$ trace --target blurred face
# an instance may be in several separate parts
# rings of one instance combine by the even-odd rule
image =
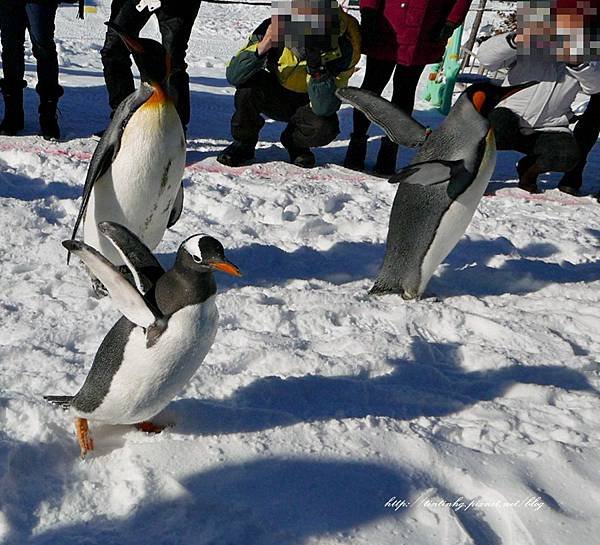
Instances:
[[[525,56],[538,55],[554,57],[558,62],[580,62],[587,60],[600,58],[599,44],[594,43],[591,38],[591,32],[594,27],[593,20],[597,13],[597,7],[593,6],[590,0],[552,0],[551,2],[538,0],[529,2],[518,1],[517,14],[517,41],[519,54]]]
[[[273,0],[272,6],[273,10],[271,20],[273,36],[273,40],[277,45],[292,48],[305,48],[309,37],[316,39],[320,47],[325,50],[337,47],[337,39],[339,35],[339,24],[338,5],[336,0]]]

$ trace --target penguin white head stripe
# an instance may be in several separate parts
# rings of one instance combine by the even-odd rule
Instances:
[[[194,263],[194,268],[200,267],[201,269],[214,270],[218,270],[234,276],[241,276],[239,269],[232,263],[227,260],[224,253],[224,249],[221,243],[213,237],[202,234],[198,234],[190,237],[182,243],[180,251],[188,254],[192,259]]]
[[[201,263],[203,260],[203,256],[200,247],[199,243],[202,238],[208,236],[203,234],[197,234],[187,239],[183,244],[183,246],[185,249],[192,257],[197,263]]]

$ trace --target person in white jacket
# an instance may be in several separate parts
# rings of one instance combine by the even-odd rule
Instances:
[[[551,54],[518,55],[517,44],[524,39],[522,33],[514,32],[495,36],[483,43],[480,47],[477,54],[481,64],[492,71],[508,67],[508,74],[503,85],[514,85],[530,81],[538,81],[539,83],[506,99],[489,116],[495,131],[498,149],[521,151],[525,156],[518,163],[519,187],[533,193],[539,192],[536,179],[540,173],[554,171],[567,173],[576,169],[584,170],[581,164],[585,165],[585,156],[591,147],[582,153],[582,148],[568,125],[576,119],[571,107],[578,93],[593,95],[600,93],[600,64],[596,61],[580,62],[576,59],[567,59],[574,62],[562,62]],[[566,175],[558,189],[573,195],[577,194],[582,181]]]

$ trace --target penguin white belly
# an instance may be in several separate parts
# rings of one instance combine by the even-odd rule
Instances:
[[[465,232],[483,195],[495,168],[496,158],[496,146],[493,131],[490,130],[486,138],[486,148],[475,179],[472,183],[450,206],[443,216],[428,250],[421,264],[421,274],[419,287],[417,295],[422,294],[433,273],[456,245]]]
[[[201,304],[187,306],[171,315],[166,330],[152,347],[146,349],[146,338],[142,328],[137,327],[132,331],[124,351],[121,365],[113,377],[108,392],[100,405],[90,414],[78,414],[78,416],[115,424],[131,424],[147,420],[159,413],[183,388],[203,361],[213,343],[218,328],[218,314],[214,295]]]
[[[110,168],[94,184],[86,213],[84,227],[84,242],[95,248],[116,265],[123,265],[122,260],[112,245],[97,229],[97,224],[102,221],[113,221],[125,226],[137,235],[149,249],[154,249],[162,238],[182,179],[185,166],[186,148],[185,138],[179,117],[173,104],[168,101],[160,104],[148,104],[139,108],[130,119],[122,135],[120,149]]]

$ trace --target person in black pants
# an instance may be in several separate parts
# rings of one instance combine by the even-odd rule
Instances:
[[[567,172],[576,167],[581,157],[580,148],[574,134],[569,131],[550,131],[538,130],[525,133],[521,130],[520,121],[520,116],[508,108],[504,107],[497,107],[489,115],[489,119],[494,131],[497,150],[516,150],[526,155],[517,162],[517,171],[519,175],[520,186],[533,193],[539,192],[536,180],[540,173],[547,172]]]
[[[359,0],[361,19],[362,53],[366,55],[366,72],[361,88],[380,95],[390,78],[394,73],[392,103],[409,115],[413,112],[417,84],[425,65],[439,61],[443,56],[447,41],[454,31],[465,19],[472,0],[412,0],[408,2],[397,0]],[[367,133],[370,123],[363,114],[355,109],[353,116],[354,126],[344,163],[344,167],[363,171],[367,149]],[[398,146],[388,138],[383,137],[374,170],[378,174],[389,177],[395,173]]]
[[[580,155],[580,160],[574,168],[564,174],[559,184],[561,191],[574,195],[578,195],[583,182],[583,173],[587,160],[588,155],[597,141],[600,134],[600,93],[591,96],[587,109],[577,123],[574,129],[573,134],[579,147]]]
[[[281,134],[280,141],[288,152],[291,163],[302,168],[313,168],[317,162],[310,148],[324,146],[333,141],[339,132],[339,123],[337,115],[341,102],[335,93],[337,89],[346,86],[359,58],[359,30],[357,21],[329,0],[295,0],[287,6],[288,12],[283,14],[281,6],[254,30],[245,46],[231,59],[226,72],[227,81],[235,87],[235,110],[231,122],[232,143],[218,155],[217,161],[228,166],[239,166],[253,162],[260,131],[265,123],[264,115],[274,120],[286,122],[287,126]]]
[[[156,15],[163,44],[171,58],[171,73],[168,83],[170,94],[175,97],[176,106],[185,131],[190,119],[189,77],[187,73],[186,53],[191,32],[201,4],[201,0],[162,0],[162,4],[154,13],[145,7],[140,11],[137,7],[138,4],[143,5],[139,0],[112,0],[110,21],[121,27],[124,31],[133,36],[138,35],[153,13]],[[109,27],[101,52],[105,80],[109,96],[109,103],[113,112],[125,98],[135,90],[131,66],[132,62],[128,49],[115,31]]]
[[[59,83],[59,72],[56,48],[54,39],[55,21],[58,0],[0,0],[0,36],[2,47],[3,78],[1,82],[1,91],[3,95],[5,108],[3,120],[0,124],[0,134],[14,136],[24,128],[23,90],[27,84],[24,78],[25,67],[24,52],[25,30],[27,29],[31,38],[33,54],[36,59],[38,80],[36,88],[40,98],[39,115],[41,135],[48,139],[59,139],[60,133],[56,115],[58,99],[63,95],[63,90]]]
[[[411,116],[414,107],[416,88],[425,65],[406,66],[390,61],[367,57],[365,75],[361,87],[380,95],[393,74],[393,91],[391,102]],[[355,108],[353,112],[353,131],[345,160],[344,166],[356,170],[363,170],[367,144],[367,133],[371,123],[364,114]],[[398,146],[387,137],[383,137],[374,170],[378,174],[386,176],[394,174],[395,170]]]

